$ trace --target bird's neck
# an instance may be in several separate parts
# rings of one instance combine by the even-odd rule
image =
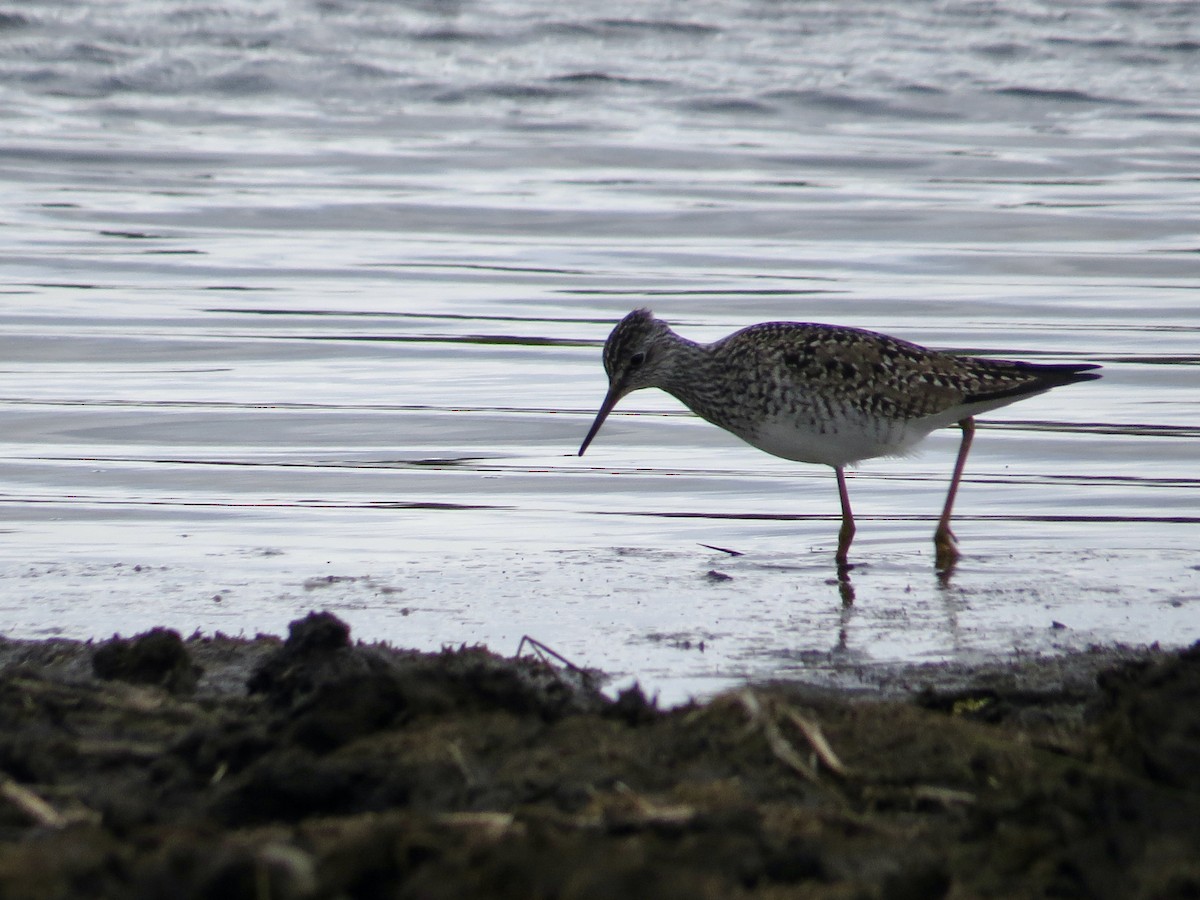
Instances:
[[[721,368],[714,357],[711,345],[701,344],[673,334],[669,358],[670,364],[664,370],[657,386],[674,396],[695,413],[708,420],[719,422],[722,418],[722,407],[727,405],[728,393]]]

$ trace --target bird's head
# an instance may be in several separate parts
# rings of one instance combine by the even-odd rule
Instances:
[[[603,352],[603,364],[609,379],[608,392],[588,433],[579,450],[582,455],[617,402],[629,393],[643,388],[661,386],[668,371],[669,361],[667,351],[672,342],[678,339],[666,323],[658,319],[648,309],[638,309],[628,314],[616,325],[606,341]]]

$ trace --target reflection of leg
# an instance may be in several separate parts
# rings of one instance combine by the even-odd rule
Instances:
[[[953,507],[975,430],[974,420],[971,416],[957,423],[962,431],[962,439],[945,503],[934,538],[937,567],[943,569],[953,566],[959,557],[956,539],[950,528]]]
[[[844,652],[848,649],[849,637],[849,631],[855,614],[853,602],[854,598],[854,588],[850,583],[848,571],[839,569],[839,590],[842,594],[843,603],[839,615],[838,639],[834,652]]]
[[[854,567],[847,564],[839,563],[837,566],[837,581],[838,591],[844,608],[848,608],[852,606],[856,596],[854,587],[851,580],[850,573]]]
[[[843,466],[835,466],[842,511],[842,524],[839,533],[838,551],[835,559],[839,566],[845,566],[848,561],[848,550],[855,534],[856,529],[848,495]]]

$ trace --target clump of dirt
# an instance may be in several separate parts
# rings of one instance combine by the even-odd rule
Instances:
[[[93,671],[97,677],[106,680],[120,680],[137,684],[160,685],[172,694],[189,694],[195,690],[199,668],[193,665],[178,631],[156,628],[132,640],[114,639],[96,650],[92,658]]]
[[[1157,663],[1138,661],[1104,673],[1099,680],[1105,748],[1124,766],[1158,782],[1193,792],[1200,790],[1200,643],[1174,657]]]
[[[317,612],[292,624],[288,639],[181,638],[163,630],[103,643],[0,641],[0,896],[30,898],[579,898],[807,898],[1070,897],[1161,898],[1200,896],[1200,646],[1182,653],[1092,654],[975,673],[916,671],[900,676],[914,691],[884,697],[791,685],[749,686],[688,707],[662,711],[636,690],[608,699],[589,674],[467,647],[430,655],[353,642],[344,622]]]

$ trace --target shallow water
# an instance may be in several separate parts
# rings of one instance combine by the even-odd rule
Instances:
[[[755,4],[584,6],[330,3],[152,4],[139,0],[79,9],[44,0],[1,9],[0,180],[7,200],[0,228],[0,626],[9,636],[101,636],[165,623],[182,631],[277,632],[310,607],[335,610],[363,637],[422,647],[481,642],[507,653],[528,633],[579,663],[638,679],[670,701],[749,677],[818,676],[832,664],[956,659],[1121,641],[1181,644],[1200,639],[1200,401],[1196,389],[1200,319],[1200,7],[1191,3],[1044,4]],[[645,391],[624,401],[583,459],[574,455],[606,388],[598,350],[615,319],[646,304],[691,338],[711,339],[758,320],[793,319],[861,325],[941,348],[1039,360],[1101,362],[1105,378],[1022,402],[982,419],[956,512],[963,559],[950,580],[934,575],[930,542],[958,439],[938,432],[915,458],[867,462],[849,482],[859,522],[850,607],[832,565],[839,507],[831,472],[767,457],[694,418],[666,395]]]

